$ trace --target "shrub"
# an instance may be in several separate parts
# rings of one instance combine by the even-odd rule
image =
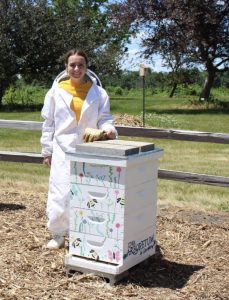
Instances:
[[[158,92],[157,88],[152,88],[151,91],[151,95],[154,95],[158,93]]]
[[[116,87],[114,93],[116,95],[122,96],[123,94],[123,89],[120,87]]]
[[[111,86],[108,86],[106,89],[109,94],[112,94],[114,91],[115,87]]]
[[[192,89],[189,90],[189,95],[195,96],[199,95],[198,94],[196,90],[192,88]]]
[[[12,86],[10,86],[6,91],[2,99],[2,104],[10,107],[15,106],[29,107],[44,103],[42,102],[47,91],[47,90],[41,87],[29,85],[23,85],[18,87]]]

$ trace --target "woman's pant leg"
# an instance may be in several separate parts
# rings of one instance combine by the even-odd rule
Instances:
[[[47,211],[48,221],[47,226],[50,231],[53,234],[65,235],[68,231],[69,227],[69,193],[70,185],[66,184],[62,184],[53,182],[50,182],[49,195],[48,193]]]
[[[50,173],[49,186],[48,198],[47,207],[47,211],[48,221],[47,226],[52,234],[57,234],[62,235],[68,233],[69,227],[69,203],[70,181],[70,162],[65,160],[65,155],[58,145],[56,145],[53,153]]]

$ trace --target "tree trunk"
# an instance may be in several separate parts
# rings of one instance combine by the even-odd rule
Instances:
[[[173,86],[172,90],[169,96],[171,98],[172,98],[174,94],[177,87],[177,83],[174,83]]]
[[[200,100],[209,100],[210,94],[211,89],[213,85],[215,77],[215,70],[212,68],[210,68],[206,71],[208,72],[204,84],[202,91],[200,95]]]

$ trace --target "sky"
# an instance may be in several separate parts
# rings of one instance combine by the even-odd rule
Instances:
[[[122,64],[122,69],[125,70],[135,70],[133,71],[139,70],[139,65],[143,63],[146,67],[150,67],[154,72],[168,72],[168,70],[165,66],[164,68],[163,65],[161,58],[157,55],[153,56],[153,63],[145,60],[145,59],[140,57],[140,53],[141,48],[140,44],[141,40],[140,36],[135,37],[137,38],[131,38],[131,43],[127,45],[128,49],[128,58],[124,58]]]

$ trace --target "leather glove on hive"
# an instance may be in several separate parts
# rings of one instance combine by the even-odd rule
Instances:
[[[86,143],[96,141],[101,141],[106,140],[108,139],[107,134],[104,130],[97,129],[91,128],[86,128],[85,131],[83,138],[84,142]]]

